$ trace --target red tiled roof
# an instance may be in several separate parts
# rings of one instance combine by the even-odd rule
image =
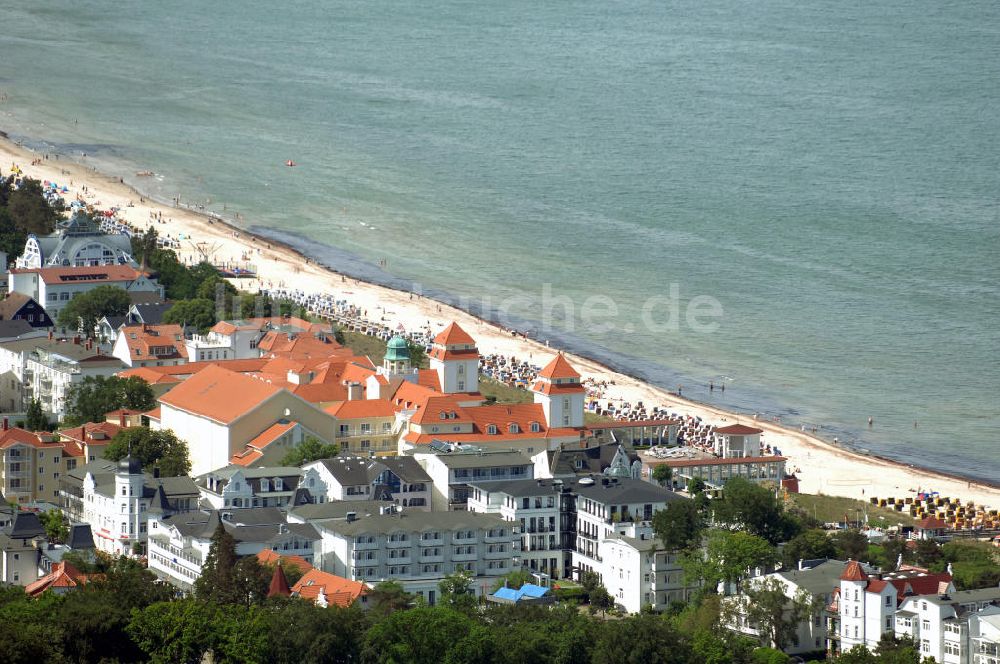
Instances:
[[[17,444],[25,444],[34,447],[42,447],[43,443],[37,434],[17,427],[13,427],[6,430],[0,431],[0,449],[5,449]]]
[[[145,416],[150,419],[158,421],[161,419],[161,407],[157,405],[157,407],[143,414]]]
[[[277,422],[269,427],[249,442],[247,446],[255,449],[262,450],[270,444],[295,427],[298,422]]]
[[[187,358],[187,353],[182,328],[177,324],[149,325],[143,325],[124,327],[120,333],[128,348],[131,359],[137,361]]]
[[[844,571],[840,577],[841,580],[852,581],[861,581],[866,580],[869,578],[862,568],[859,562],[851,560],[848,564]]]
[[[75,266],[20,269],[11,269],[11,273],[37,273],[46,284],[60,283],[84,283],[133,281],[147,274],[127,265],[105,265],[103,266]]]
[[[289,597],[291,593],[288,583],[281,565],[277,564],[274,568],[267,595],[268,598],[278,596]]]
[[[538,381],[531,387],[531,391],[547,395],[554,394],[563,394],[584,393],[587,389],[580,383],[567,383],[559,384],[542,381]]]
[[[314,569],[310,563],[300,556],[294,555],[281,555],[270,549],[262,549],[256,556],[259,562],[266,565],[276,565],[280,563],[283,567],[295,568],[304,573]]]
[[[53,564],[52,571],[47,575],[26,586],[24,591],[35,598],[49,588],[73,588],[87,583],[89,576],[81,572],[68,562],[62,561]]]
[[[928,516],[918,522],[915,526],[916,529],[921,530],[939,530],[947,528],[947,523],[933,516]]]
[[[347,607],[368,591],[365,584],[321,571],[316,569],[312,569],[304,574],[300,580],[292,587],[292,593],[302,598],[316,601],[321,592],[329,605]]]
[[[436,345],[446,346],[461,345],[475,345],[475,340],[456,323],[452,321],[444,330],[434,337],[433,342]]]
[[[215,366],[208,366],[159,398],[159,403],[202,416],[223,424],[229,424],[247,413],[263,402],[280,392],[281,388],[256,379]]]
[[[431,349],[428,357],[441,361],[462,360],[476,360],[480,357],[477,349],[449,349],[440,346],[436,346]]]
[[[560,353],[551,361],[538,373],[538,377],[550,379],[563,378],[579,379],[580,375],[561,353]]]
[[[939,593],[940,589],[942,583],[950,584],[952,580],[952,575],[946,573],[933,573],[908,577],[899,579],[888,579],[896,588],[900,601],[904,596],[915,595],[929,595]]]
[[[740,424],[734,424],[725,427],[717,428],[715,433],[725,435],[745,435],[760,434],[764,430]]]
[[[123,428],[118,424],[106,421],[99,423],[86,423],[80,426],[58,431],[58,434],[65,439],[88,444],[109,444],[114,437]]]
[[[388,401],[376,399],[362,399],[364,400],[343,401],[329,406],[324,410],[339,419],[351,419],[381,417],[392,417],[396,414],[392,404]]]

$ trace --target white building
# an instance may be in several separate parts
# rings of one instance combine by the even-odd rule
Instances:
[[[970,626],[973,616],[987,608],[995,615],[1000,612],[1000,587],[951,592],[946,594],[911,597],[904,599],[895,616],[895,636],[900,637],[910,637],[917,643],[921,656],[925,658],[933,657],[936,662],[947,664],[970,664],[975,647],[971,639]]]
[[[216,365],[209,365],[160,397],[160,428],[173,430],[180,439],[187,441],[194,476],[229,465],[235,455],[242,455],[255,439],[277,425],[279,431],[301,429],[300,435],[288,437],[283,434],[268,442],[266,449],[278,459],[305,435],[312,435],[325,442],[332,442],[335,437],[336,418],[285,389],[263,379],[231,371]],[[241,464],[251,465],[257,461],[265,462],[262,452],[241,457]]]
[[[126,234],[106,234],[84,213],[78,210],[70,219],[58,222],[56,231],[50,235],[40,237],[29,233],[22,255],[16,261],[16,267],[25,269],[51,267],[78,266],[100,266],[135,265],[132,255],[131,241]]]
[[[900,571],[882,575],[870,576],[857,561],[850,561],[840,579],[839,587],[835,591],[831,608],[836,617],[832,627],[831,650],[835,652],[846,652],[858,645],[863,645],[873,651],[884,633],[895,633],[895,616],[898,605],[904,597],[952,593],[955,589],[950,574],[934,574],[915,568],[904,568]]]
[[[187,355],[192,362],[219,360],[256,358],[261,356],[258,344],[263,335],[263,324],[255,321],[220,321],[205,335],[194,335],[185,342]]]
[[[272,466],[245,468],[234,464],[202,475],[195,478],[202,501],[213,509],[267,507],[289,508],[293,506],[326,501],[327,487],[317,471],[307,468]]]
[[[473,338],[453,322],[434,338],[431,351],[428,355],[430,368],[437,372],[442,392],[446,394],[463,393],[478,393],[479,353]]]
[[[116,336],[111,354],[129,367],[160,366],[170,366],[186,363],[187,353],[183,331],[177,324],[150,325],[142,324],[122,327]]]
[[[574,509],[574,497],[569,488],[561,480],[535,479],[475,483],[469,484],[468,510],[477,513],[497,514],[506,521],[518,523],[521,535],[521,558],[523,567],[532,571],[544,573],[555,579],[566,578],[571,561],[572,537],[575,516]]]
[[[759,584],[771,579],[777,581],[783,588],[787,597],[793,598],[801,592],[805,593],[820,607],[826,607],[831,603],[834,592],[848,565],[847,561],[823,560],[800,561],[797,568],[773,573],[749,579],[748,584]],[[832,621],[823,609],[818,609],[814,614],[804,617],[798,625],[794,642],[784,650],[787,654],[796,655],[827,650],[828,628]],[[749,622],[745,610],[746,596],[735,596],[730,604],[735,610],[736,619],[728,625],[735,630],[753,637],[760,637],[759,630]],[[862,566],[863,572],[872,573],[873,569]]]
[[[432,482],[430,477],[413,457],[381,457],[375,458],[338,456],[334,458],[315,461],[303,466],[302,470],[317,473],[318,481],[326,490],[319,501],[366,500],[389,501],[403,508],[431,511]]]
[[[546,421],[550,427],[584,427],[584,400],[587,392],[581,382],[581,375],[560,354],[541,370],[531,390],[534,395],[534,402],[542,405]]]
[[[63,506],[71,520],[77,520],[90,524],[97,549],[115,556],[132,554],[134,545],[146,542],[146,521],[150,513],[171,513],[193,509],[197,506],[197,489],[190,477],[154,478],[142,472],[139,462],[127,457],[116,463],[102,460],[82,466],[66,474],[61,482],[60,490]]]
[[[163,288],[147,274],[129,265],[109,265],[92,267],[50,267],[9,270],[9,292],[16,292],[31,297],[44,307],[46,312],[53,321],[57,321],[60,312],[75,296],[92,290],[100,286],[111,286],[120,288],[130,293],[153,293],[163,298]]]
[[[576,540],[572,557],[574,570],[578,575],[585,571],[593,571],[600,574],[605,573],[603,544],[613,535],[622,535],[642,541],[644,536],[653,536],[651,521],[655,512],[665,508],[668,502],[688,499],[671,491],[641,480],[602,476],[580,478],[572,487],[576,495]]]
[[[478,595],[488,594],[499,579],[520,566],[518,524],[506,522],[498,516],[464,511],[436,513],[404,510],[395,513],[368,515],[348,512],[345,519],[318,520],[313,523],[322,536],[320,555],[322,569],[342,577],[371,584],[390,579],[399,582],[407,592],[419,594],[430,604],[435,604],[439,596],[438,584],[449,574],[462,571],[472,574],[474,591]]]
[[[970,644],[971,664],[1000,664],[1000,608],[987,608],[970,618],[971,646]]]
[[[204,563],[208,555],[212,537],[221,521],[226,531],[236,540],[236,554],[240,557],[255,555],[266,548],[285,556],[300,556],[312,565],[320,536],[310,524],[288,523],[284,513],[275,508],[252,509],[212,511],[201,510],[165,516],[155,513],[151,514],[148,523],[148,567],[156,575],[184,591],[190,591],[195,581],[201,574]]]
[[[696,588],[687,583],[676,552],[667,550],[651,531],[638,524],[627,524],[626,535],[618,534],[609,535],[600,542],[601,560],[597,571],[616,605],[631,613],[639,613],[645,606],[657,611],[667,610],[675,602],[686,603]]]
[[[495,481],[533,479],[534,464],[527,456],[514,452],[495,452],[462,451],[449,453],[418,453],[413,456],[427,473],[433,482],[432,507],[433,511],[466,510],[470,491],[470,484]]]

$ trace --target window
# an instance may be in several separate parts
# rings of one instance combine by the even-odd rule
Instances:
[[[885,605],[886,607],[890,607],[891,605],[891,596],[886,596],[885,599]]]
[[[487,427],[487,434],[494,435],[498,433],[498,430],[495,424],[489,424]]]
[[[540,432],[540,426],[538,422],[531,422],[530,427],[531,432],[537,433]]]

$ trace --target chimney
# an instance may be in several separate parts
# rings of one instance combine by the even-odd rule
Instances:
[[[93,343],[92,339],[88,338],[85,344],[85,348],[88,350],[92,350],[93,344]]]
[[[119,415],[119,425],[122,429],[127,427],[126,415],[123,411]]]
[[[78,334],[73,337],[73,344],[78,345],[80,345],[81,338]]]
[[[352,511],[346,513],[346,520],[348,523],[352,523],[356,521],[357,519],[357,513]]]
[[[9,420],[7,416],[3,417],[2,426],[2,430],[6,432],[9,428]]]
[[[51,340],[54,338],[54,332],[50,329],[48,332],[48,339]]]

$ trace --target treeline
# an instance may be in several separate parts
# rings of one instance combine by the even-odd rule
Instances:
[[[23,179],[16,189],[14,185],[15,177],[12,175],[5,178],[0,177],[0,250],[7,253],[8,261],[12,262],[22,254],[28,234],[45,235],[52,233],[59,216],[58,210],[49,205],[44,195],[41,183],[37,180]]]

